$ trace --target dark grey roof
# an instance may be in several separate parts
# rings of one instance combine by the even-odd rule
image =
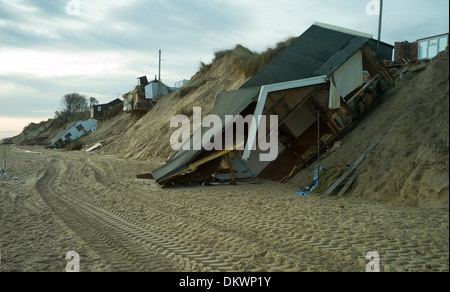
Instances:
[[[251,88],[233,91],[222,92],[217,94],[215,102],[210,114],[219,116],[222,120],[222,126],[225,127],[225,123],[224,121],[225,115],[238,115],[253,101],[259,96],[260,88]],[[188,168],[188,165],[194,161],[203,150],[183,150],[181,149],[163,166],[153,171],[152,174],[157,182],[161,181]],[[208,128],[204,128],[202,132],[202,139],[203,141],[203,136],[208,130]],[[190,142],[192,148],[192,136]]]
[[[118,98],[115,99],[115,100],[108,102],[110,103],[102,104],[96,104],[92,106],[95,107],[99,107],[97,106],[105,107],[110,105],[114,105],[118,104],[122,102],[122,100]],[[91,117],[87,117],[88,120]]]
[[[393,52],[394,46],[391,45],[383,42],[380,42],[380,48],[379,55],[379,59],[384,60],[392,60],[393,56]],[[377,40],[373,39],[370,39],[368,42],[374,52],[378,51],[377,50]]]
[[[240,88],[253,87],[309,78],[324,75],[330,75],[341,65],[352,56],[364,45],[371,39],[369,37],[347,33],[323,27],[319,25],[313,25],[306,31],[289,46],[269,62]],[[388,56],[389,52],[389,45],[382,43],[384,56],[392,59],[392,45],[390,48],[391,57]]]

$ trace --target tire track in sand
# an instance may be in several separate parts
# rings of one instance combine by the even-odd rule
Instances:
[[[361,271],[355,260],[341,255],[342,246],[337,244],[346,244],[340,238],[325,240],[319,237],[313,237],[295,232],[296,227],[290,224],[269,221],[265,218],[251,216],[243,210],[239,210],[220,207],[215,209],[190,204],[184,201],[176,201],[161,195],[150,192],[144,193],[136,189],[128,187],[122,191],[127,194],[134,193],[132,200],[140,201],[152,209],[152,213],[156,212],[164,216],[171,215],[171,220],[179,220],[182,228],[185,232],[186,242],[191,241],[201,242],[202,238],[200,231],[192,228],[192,219],[196,219],[197,227],[199,222],[203,232],[213,234],[217,237],[226,239],[219,246],[223,249],[242,253],[242,247],[247,247],[246,258],[254,260],[256,251],[265,270],[270,271],[280,271],[316,269],[322,269],[330,262],[330,258],[340,262],[342,269],[350,271]],[[95,178],[106,187],[108,186],[109,175],[113,175],[112,179],[117,181],[114,169],[105,170],[99,167],[88,158],[87,165],[95,172]],[[189,222],[184,224],[185,217],[182,213],[189,213]],[[296,256],[292,254],[293,245],[298,249]],[[311,259],[307,265],[302,263],[307,259]],[[101,163],[106,164],[110,166],[106,161]],[[149,205],[148,198],[152,199]],[[119,187],[116,183],[115,188]],[[264,240],[268,238],[272,240]]]
[[[303,271],[307,270],[318,271],[365,271],[366,260],[365,253],[369,250],[381,250],[382,263],[389,270],[425,271],[432,261],[435,269],[448,270],[448,265],[440,263],[448,257],[448,253],[437,257],[432,250],[428,251],[414,244],[409,248],[405,248],[405,241],[398,240],[395,231],[391,231],[385,221],[373,216],[369,207],[368,212],[371,216],[366,215],[350,225],[345,225],[336,230],[330,229],[319,232],[315,231],[319,227],[311,220],[300,221],[263,215],[258,209],[234,208],[236,204],[213,204],[206,202],[201,205],[179,196],[166,195],[157,190],[139,190],[135,188],[133,180],[121,177],[122,167],[114,161],[82,159],[96,181],[107,189],[113,188],[118,190],[130,205],[126,210],[127,213],[134,208],[129,215],[119,214],[129,220],[144,225],[148,218],[140,216],[138,206],[143,206],[160,222],[170,223],[176,221],[180,222],[174,228],[183,234],[187,244],[194,245],[198,243],[209,246],[214,249],[224,250],[243,255],[242,260],[235,263],[232,270],[293,271]],[[379,226],[366,235],[363,231],[366,223]],[[327,208],[315,210],[315,216],[329,216]],[[388,211],[393,220],[398,216],[396,208]],[[219,244],[214,239],[221,240]],[[308,213],[307,218],[313,215]],[[356,214],[361,213],[360,209]]]
[[[64,182],[54,179],[47,183],[48,187],[58,198],[60,205],[64,205],[66,210],[80,221],[87,221],[84,218],[95,218],[95,222],[86,222],[85,227],[89,227],[89,230],[96,229],[97,233],[101,233],[102,240],[106,240],[105,231],[113,233],[114,237],[110,236],[106,243],[111,245],[118,246],[121,252],[127,254],[138,254],[130,260],[134,263],[138,262],[135,257],[147,259],[148,255],[139,250],[144,249],[146,253],[151,252],[171,263],[176,265],[177,269],[190,271],[194,270],[203,271],[223,271],[230,270],[233,265],[242,258],[242,255],[225,250],[214,249],[206,245],[197,244],[193,245],[186,244],[189,240],[189,233],[171,228],[167,228],[173,221],[161,216],[158,222],[158,217],[154,217],[155,221],[150,225],[145,225],[110,208],[97,203],[88,202],[84,199],[80,199],[74,194],[68,195],[62,188],[62,186],[67,187]],[[61,178],[72,177],[66,173],[77,167],[65,167],[61,161],[59,168],[64,170]],[[128,249],[120,248],[122,242],[131,242],[135,245],[134,253]],[[147,265],[150,262],[149,266],[158,266],[159,262],[144,260]],[[85,217],[83,218],[78,217],[72,213],[80,213]],[[96,227],[102,225],[101,229]]]
[[[118,228],[112,228],[103,222],[106,221],[100,219],[102,215],[98,213],[86,212],[86,207],[69,199],[65,194],[54,192],[53,185],[59,176],[59,170],[49,163],[44,163],[46,170],[45,174],[38,180],[37,185],[38,192],[44,201],[57,216],[63,221],[66,226],[74,231],[79,236],[98,254],[113,267],[119,271],[155,271],[148,268],[148,266],[155,267],[160,267],[156,271],[174,271],[175,269],[165,258],[156,253],[146,250],[146,253],[136,252],[140,249],[133,240],[126,238],[117,231]]]

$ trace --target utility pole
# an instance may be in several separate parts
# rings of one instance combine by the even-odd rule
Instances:
[[[381,36],[382,23],[383,5],[383,0],[379,0],[380,2],[379,20],[378,34],[377,49],[377,56],[379,57],[380,46]]]
[[[158,99],[160,98],[161,90],[161,50],[159,50],[159,68],[158,85]]]
[[[317,147],[318,145],[317,154],[317,163],[319,166],[320,154],[320,112],[321,111],[317,110]]]

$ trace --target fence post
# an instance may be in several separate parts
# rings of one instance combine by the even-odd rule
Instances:
[[[4,148],[3,164],[3,170],[7,171],[6,170],[6,148]]]

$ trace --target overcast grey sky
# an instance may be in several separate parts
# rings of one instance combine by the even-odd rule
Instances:
[[[170,86],[183,79],[189,79],[197,72],[200,62],[210,63],[216,50],[233,48],[237,43],[259,52],[287,38],[300,35],[315,22],[322,22],[377,35],[379,17],[366,14],[366,7],[370,0],[137,0],[0,0],[0,138],[16,135],[28,122],[38,122],[52,117],[58,108],[61,97],[70,92],[77,92],[96,97],[102,103],[116,98],[133,89],[137,83],[136,77],[146,75],[151,79],[158,74],[158,50],[162,49],[162,81]],[[449,32],[449,0],[384,0],[382,40],[391,44],[402,40],[414,41],[420,38]]]

